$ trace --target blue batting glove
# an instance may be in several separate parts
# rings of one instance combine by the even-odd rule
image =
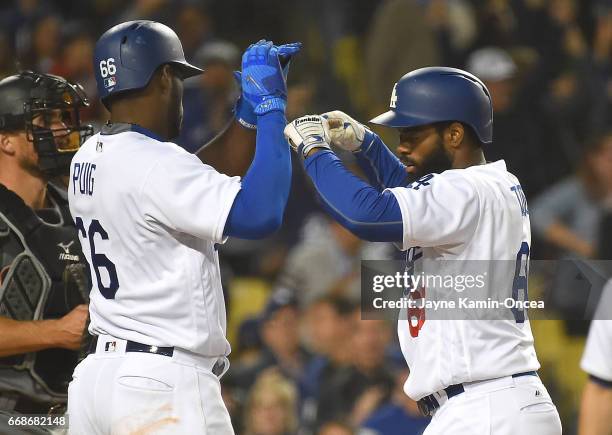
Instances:
[[[288,73],[292,57],[300,51],[302,45],[299,41],[295,43],[285,44],[278,46],[279,61],[282,68],[283,74],[286,82]]]
[[[255,130],[257,127],[257,116],[255,115],[253,107],[246,101],[244,97],[241,93],[236,102],[233,110],[234,116],[238,122],[245,128]],[[233,72],[234,77],[237,82],[239,87],[241,87],[241,73],[237,71]]]
[[[233,112],[236,119],[243,127],[250,129],[257,129],[257,117],[252,106],[245,99],[241,91],[241,94],[237,100],[234,107]],[[284,78],[286,82],[292,57],[300,51],[302,44],[298,42],[296,43],[284,44],[277,47],[278,51],[279,62],[281,66]],[[241,72],[237,71],[234,71],[233,75],[239,87],[241,88],[242,78]]]
[[[284,111],[286,106],[287,94],[286,78],[280,63],[279,54],[279,48],[273,45],[272,42],[261,41],[247,48],[242,58],[242,94],[247,102],[253,106],[255,115],[262,115],[271,111]],[[296,47],[290,47],[285,50],[285,59],[287,54],[291,55],[300,49]],[[285,66],[288,70],[288,61]]]

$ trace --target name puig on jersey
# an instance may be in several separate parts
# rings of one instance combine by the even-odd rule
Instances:
[[[73,194],[77,194],[77,183],[78,185],[78,192],[81,194],[90,196],[93,194],[94,184],[94,175],[96,168],[96,164],[85,162],[84,163],[78,162],[73,162],[72,177]]]

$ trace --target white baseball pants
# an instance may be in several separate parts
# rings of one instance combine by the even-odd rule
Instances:
[[[536,376],[523,376],[515,378],[510,376],[497,379],[463,384],[465,392],[448,399],[435,412],[431,422],[423,435],[560,435],[562,431],[560,419],[557,410],[540,378]]]
[[[96,353],[91,354],[76,367],[68,391],[69,435],[176,434],[215,435],[234,435],[229,415],[222,399],[219,379],[211,370],[218,358],[207,358],[175,349],[172,357],[147,353],[125,352],[125,341],[102,335],[98,340]],[[225,371],[230,364],[225,359]]]

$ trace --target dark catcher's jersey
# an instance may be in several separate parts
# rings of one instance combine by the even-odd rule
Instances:
[[[34,212],[19,196],[0,184],[0,315],[19,321],[27,321],[60,318],[77,306],[87,301],[90,287],[87,266],[81,251],[75,227],[69,213],[65,194],[52,185],[48,184],[48,197],[53,207]],[[56,402],[65,398],[72,373],[78,359],[78,352],[64,349],[46,349],[38,352],[0,358],[0,395],[24,395],[40,401]]]

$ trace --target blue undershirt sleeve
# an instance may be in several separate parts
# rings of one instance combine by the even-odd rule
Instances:
[[[403,238],[403,230],[401,210],[397,201],[393,194],[389,191],[382,192],[364,182],[345,168],[339,158],[332,151],[320,151],[304,160],[305,170],[313,181],[325,208],[331,216],[347,229],[360,238],[368,241],[389,242],[401,242]]]
[[[258,117],[256,144],[256,149],[253,161],[241,183],[241,188],[234,201],[224,228],[224,235],[245,239],[257,239],[266,237],[278,229],[281,224],[290,189],[291,179],[291,169],[290,148],[283,134],[286,121],[284,114],[279,111],[273,111]]]
[[[366,134],[361,149],[354,153],[358,164],[368,178],[371,184],[381,191],[387,188],[406,186],[408,183],[408,174],[405,166],[391,151],[384,143],[378,135],[366,129]]]

